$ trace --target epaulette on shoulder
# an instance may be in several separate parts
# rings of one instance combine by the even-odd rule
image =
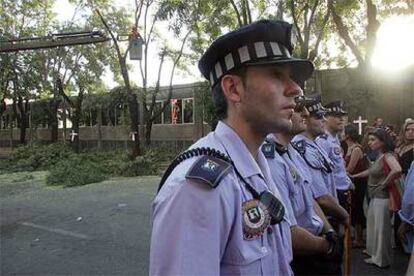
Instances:
[[[305,141],[303,140],[298,140],[300,141],[293,142],[291,143],[295,150],[297,150],[301,155],[305,154],[306,150]]]
[[[268,158],[275,158],[275,144],[271,142],[266,142],[261,146],[261,150],[265,157]]]
[[[325,133],[320,135],[317,137],[325,140],[329,139],[328,138],[328,135]]]
[[[225,161],[216,157],[204,155],[195,162],[187,173],[186,176],[187,179],[193,179],[200,180],[204,183],[208,185],[212,188],[216,188],[219,184],[222,179],[230,170],[232,166],[231,163]]]

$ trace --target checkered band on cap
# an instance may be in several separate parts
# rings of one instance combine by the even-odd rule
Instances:
[[[333,112],[342,113],[345,111],[340,107],[334,106],[336,107],[327,107],[326,110],[328,112]]]
[[[310,113],[319,111],[320,110],[326,111],[324,110],[326,110],[322,105],[320,102],[312,105],[311,105],[308,107],[307,108]]]
[[[271,58],[292,58],[288,50],[285,46],[281,44],[276,42],[266,41],[259,41],[253,43],[242,46],[218,60],[215,65],[212,69],[209,74],[211,86],[212,85],[216,84],[221,77],[226,73],[233,69],[238,68],[243,64],[250,62],[259,62],[263,59],[264,60]]]

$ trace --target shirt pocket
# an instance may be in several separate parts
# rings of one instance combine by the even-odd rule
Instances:
[[[269,255],[271,251],[267,246],[263,246],[262,239],[263,237],[258,237],[252,240],[245,240],[241,237],[242,238],[236,239],[239,241],[231,242],[226,251],[227,251],[223,257],[222,262],[223,264],[243,266],[252,264],[265,257]]]
[[[296,218],[305,212],[306,208],[304,200],[303,188],[304,182],[303,184],[304,179],[298,174],[297,178],[294,183],[292,187],[291,196],[291,201],[292,207],[295,213]]]
[[[299,193],[295,195],[292,201],[293,208],[295,213],[295,217],[301,217],[306,210],[307,206],[304,204],[306,204],[304,200],[303,195],[300,191]]]

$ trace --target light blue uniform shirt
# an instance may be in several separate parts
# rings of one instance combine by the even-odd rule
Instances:
[[[311,188],[313,196],[316,199],[322,196],[330,193],[333,197],[337,198],[337,194],[335,185],[334,180],[333,173],[327,171],[326,167],[329,167],[332,171],[333,164],[326,153],[314,141],[301,134],[297,134],[292,140],[292,143],[302,143],[305,148],[305,153],[301,156],[305,162],[311,177],[312,177]]]
[[[343,157],[342,150],[339,139],[336,135],[333,135],[328,132],[325,133],[327,134],[319,136],[316,140],[316,143],[326,152],[334,164],[333,171],[334,178],[336,189],[341,190],[349,190],[352,182],[348,176],[347,176],[345,164]]]
[[[402,200],[401,209],[399,212],[399,214],[402,220],[409,224],[413,225],[414,227],[414,162],[412,162],[409,170],[404,182],[404,191]]]
[[[286,214],[281,223],[270,226],[264,234],[252,240],[244,240],[242,221],[243,217],[242,208],[242,203],[252,199],[252,195],[246,188],[233,169],[227,174],[223,178],[214,190],[206,184],[196,180],[186,178],[186,174],[199,157],[193,157],[182,162],[175,168],[154,200],[152,208],[152,228],[150,258],[150,275],[293,275],[289,264],[292,259],[292,248],[290,230],[290,224]],[[192,147],[208,147],[216,149],[230,156],[242,177],[260,193],[265,190],[270,191],[283,202],[276,186],[273,182],[268,165],[265,158],[258,148],[257,163],[239,136],[228,126],[224,122],[219,122],[215,131],[195,143]]]
[[[280,191],[286,194],[281,196],[291,199],[285,203],[290,212],[292,212],[297,224],[315,235],[319,235],[322,231],[323,227],[323,221],[315,212],[313,204],[313,199],[310,184],[311,179],[306,168],[300,162],[296,161],[301,158],[298,152],[289,144],[287,148],[287,152],[280,155],[278,152],[275,152],[275,158],[267,158],[274,181],[278,187]],[[267,138],[268,141],[273,142],[278,141],[274,135],[269,135]],[[280,188],[280,186],[285,186]]]
[[[414,162],[412,162],[404,183],[404,192],[401,206],[401,210],[399,211],[399,215],[402,221],[414,226]],[[406,253],[414,253],[414,234],[411,230],[404,235],[404,239],[402,241],[403,248]]]

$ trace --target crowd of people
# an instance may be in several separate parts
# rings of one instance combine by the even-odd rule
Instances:
[[[354,237],[354,247],[366,247],[366,264],[387,267],[391,262],[391,215],[402,219],[397,232],[405,247],[412,236],[414,219],[413,153],[414,132],[412,120],[407,120],[398,139],[390,128],[381,127],[379,119],[373,129],[368,129],[362,142],[353,124],[344,127],[344,117],[348,115],[341,100],[323,104],[320,92],[304,96],[301,86],[313,74],[314,66],[309,60],[293,58],[292,25],[283,21],[261,20],[223,35],[211,44],[199,61],[199,69],[211,85],[213,102],[219,119],[215,129],[173,160],[161,180],[152,208],[152,227],[150,253],[150,275],[336,275],[349,274],[350,240]],[[401,204],[400,181],[408,174]]]
[[[412,240],[406,238],[413,234],[408,234],[410,229],[405,221],[402,225],[398,212],[401,208],[402,190],[406,190],[404,186],[404,181],[407,177],[409,169],[414,158],[414,120],[408,118],[402,126],[400,135],[396,135],[392,127],[384,125],[382,118],[377,118],[373,126],[366,129],[364,140],[360,145],[360,138],[354,125],[345,126],[344,139],[348,148],[345,157],[347,164],[346,169],[353,179],[354,187],[352,194],[352,224],[355,228],[354,247],[365,248],[363,240],[363,230],[366,226],[366,248],[364,253],[369,257],[364,261],[384,268],[391,264],[392,238],[396,247],[401,247],[406,253],[410,253],[412,249]],[[393,222],[395,235],[392,235],[392,220]]]

